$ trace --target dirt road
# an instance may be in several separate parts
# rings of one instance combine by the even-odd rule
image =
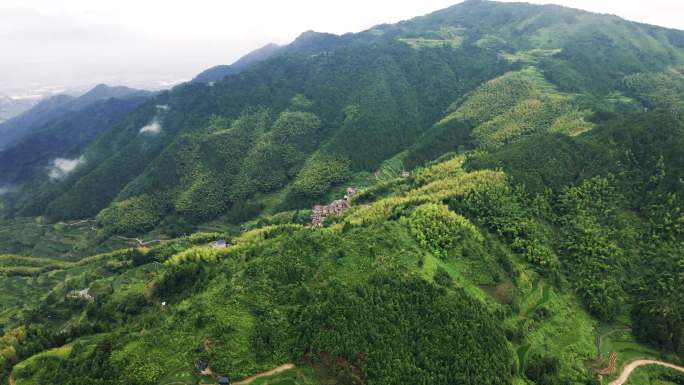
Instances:
[[[684,373],[684,367],[679,366],[672,364],[660,361],[652,360],[637,360],[632,362],[625,366],[622,372],[618,378],[610,383],[609,385],[622,385],[626,383],[633,370],[641,366],[650,365],[657,365],[670,368]]]
[[[269,371],[260,373],[237,382],[232,383],[235,385],[244,385],[249,384],[259,378],[270,376],[277,374],[290,369],[294,368],[294,364],[284,364]]]

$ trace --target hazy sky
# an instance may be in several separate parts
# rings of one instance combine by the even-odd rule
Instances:
[[[245,1],[213,0],[0,0],[0,92],[40,85],[62,86],[89,85],[100,82],[140,85],[190,78],[201,70],[216,64],[228,64],[246,52],[270,42],[287,43],[306,30],[337,33],[356,32],[380,23],[391,23],[434,11],[461,2],[457,0],[288,0],[249,0]],[[552,3],[599,12],[616,14],[628,19],[680,29],[684,29],[684,0],[533,0],[532,3]]]

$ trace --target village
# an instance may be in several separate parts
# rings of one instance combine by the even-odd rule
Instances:
[[[323,227],[325,219],[330,215],[340,215],[351,206],[351,202],[356,192],[355,188],[349,186],[343,199],[334,200],[333,202],[327,205],[317,205],[312,208],[311,223],[313,227]]]

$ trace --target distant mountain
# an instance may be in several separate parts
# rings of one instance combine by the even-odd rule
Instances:
[[[239,73],[248,69],[256,64],[280,55],[293,54],[303,54],[321,52],[335,47],[343,42],[345,38],[332,34],[324,33],[320,33],[313,31],[307,31],[302,34],[289,45],[281,46],[274,44],[269,44],[249,53],[230,65],[219,65],[206,70],[202,72],[193,79],[192,82],[202,83],[206,83],[218,81],[227,76]]]
[[[310,30],[303,33],[299,36],[291,43],[284,48],[284,53],[297,54],[314,54],[323,52],[334,49],[354,40],[354,34],[348,34],[340,36],[328,33],[322,33]]]
[[[250,66],[268,59],[272,57],[279,52],[283,48],[275,44],[269,44],[249,53],[230,65],[219,65],[208,69],[202,72],[195,77],[191,82],[207,83],[213,81],[217,81],[229,75],[235,74],[246,69]]]
[[[57,95],[48,98],[40,102],[29,110],[7,121],[0,124],[0,150],[4,149],[24,136],[30,133],[31,129],[44,124],[52,118],[59,115],[61,111],[66,111],[61,108],[76,98],[68,95]]]
[[[10,97],[6,95],[0,94],[0,123],[1,123],[26,111],[36,104],[37,101],[30,99],[15,99]]]
[[[152,92],[121,86],[108,86],[104,84],[99,84],[89,91],[75,99],[67,106],[69,110],[74,111],[80,110],[97,101],[113,98],[121,99],[147,97],[153,94]]]
[[[129,113],[145,102],[146,98],[142,95],[122,98],[95,99],[80,109],[68,111],[52,119],[47,123],[37,128],[14,144],[4,150],[0,150],[0,185],[13,185],[21,183],[40,172],[47,176],[52,161],[59,159],[78,158],[84,147],[92,142],[100,134],[119,122]]]
[[[29,110],[19,115],[0,124],[0,150],[8,147],[23,137],[38,129],[52,120],[57,118],[69,112],[81,110],[94,102],[110,98],[118,98],[141,97],[152,95],[150,92],[124,87],[111,87],[101,84],[81,96],[77,97],[66,95],[57,95],[42,101]]]
[[[360,33],[339,36],[306,31],[288,46],[271,47],[242,61],[241,71],[223,78],[211,86],[198,82],[184,84],[157,96],[154,101],[134,112],[125,124],[106,132],[87,149],[88,163],[58,185],[58,198],[40,203],[52,219],[93,217],[104,209],[120,218],[145,218],[148,222],[127,228],[124,233],[147,229],[176,214],[194,223],[230,213],[234,206],[261,194],[282,192],[279,202],[269,200],[269,207],[256,206],[256,210],[306,206],[318,200],[352,173],[375,171],[387,161],[410,169],[453,149],[509,145],[522,139],[550,132],[576,136],[593,128],[588,118],[596,111],[634,112],[668,103],[677,108],[677,80],[684,62],[684,49],[679,46],[683,32],[626,21],[620,18],[560,7],[471,0],[446,9],[393,25],[380,25]],[[655,81],[673,87],[667,98],[652,94],[651,85]],[[127,212],[141,208],[129,202],[153,200],[144,216]],[[300,129],[286,134],[292,124]],[[338,174],[326,173],[332,167]],[[152,104],[165,106],[161,111]]]

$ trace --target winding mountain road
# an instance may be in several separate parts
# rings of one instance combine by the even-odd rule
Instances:
[[[294,364],[284,364],[269,371],[260,373],[237,382],[232,383],[235,385],[245,385],[249,384],[259,378],[270,376],[274,375],[287,370],[294,368]]]
[[[615,380],[609,383],[609,385],[622,385],[626,383],[630,376],[632,372],[637,368],[641,366],[650,365],[657,365],[673,369],[684,373],[684,367],[679,366],[672,364],[660,361],[643,359],[634,361],[625,366],[622,372],[619,377]]]

